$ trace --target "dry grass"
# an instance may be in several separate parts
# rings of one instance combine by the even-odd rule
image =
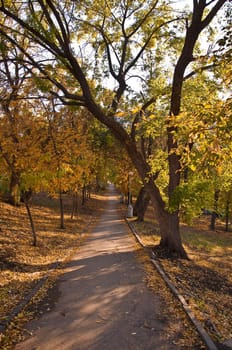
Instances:
[[[197,317],[205,326],[207,330],[216,341],[223,341],[232,338],[232,232],[225,232],[221,225],[215,232],[209,230],[209,217],[202,217],[194,222],[192,226],[182,225],[181,232],[184,245],[190,260],[170,259],[159,259],[160,263],[171,280],[192,307]],[[149,246],[153,246],[159,243],[160,238],[157,234],[157,226],[153,219],[152,211],[149,211],[144,223],[138,223],[134,222],[136,229],[144,244]]]

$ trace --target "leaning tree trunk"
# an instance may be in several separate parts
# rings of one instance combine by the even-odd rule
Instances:
[[[32,241],[33,246],[36,246],[37,244],[37,237],[34,224],[33,218],[31,212],[29,203],[32,197],[32,193],[34,193],[30,190],[26,190],[28,191],[24,191],[22,195],[22,199],[25,205],[27,212],[31,227],[32,232],[33,242]]]
[[[187,259],[187,255],[182,244],[179,225],[179,212],[177,211],[173,213],[170,212],[166,209],[166,205],[157,186],[156,185],[152,176],[149,179],[149,170],[148,166],[141,157],[140,153],[136,152],[132,154],[132,150],[130,148],[132,159],[138,170],[140,175],[143,180],[145,189],[149,194],[151,201],[156,213],[156,217],[158,221],[159,225],[161,240],[160,239],[160,245],[164,251],[171,256]]]
[[[144,221],[144,216],[146,212],[148,205],[150,201],[150,197],[147,193],[144,187],[142,187],[139,192],[137,199],[134,206],[133,211],[134,216],[137,216],[137,221],[142,222]]]

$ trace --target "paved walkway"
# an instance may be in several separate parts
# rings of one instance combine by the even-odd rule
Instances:
[[[168,337],[166,330],[166,323],[162,317],[162,308],[161,301],[146,286],[144,281],[145,275],[142,267],[135,257],[134,250],[135,246],[133,237],[129,234],[127,225],[116,210],[119,198],[114,190],[113,186],[109,186],[109,190],[106,196],[107,207],[95,228],[79,251],[66,268],[64,273],[58,280],[59,291],[60,295],[53,309],[44,314],[39,320],[35,320],[28,324],[28,329],[33,331],[33,335],[16,346],[15,350],[159,350],[177,350],[177,348]]]

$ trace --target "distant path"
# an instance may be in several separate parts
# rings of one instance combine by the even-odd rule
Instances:
[[[134,241],[128,232],[127,226],[116,210],[119,199],[111,184],[106,195],[107,206],[96,227],[73,259],[66,268],[64,273],[58,280],[58,284],[60,295],[55,306],[51,311],[44,314],[39,320],[35,320],[29,323],[28,329],[33,330],[33,336],[16,346],[15,350],[176,350],[179,348],[174,345],[165,330],[166,324],[162,316],[162,305],[158,297],[148,290],[144,281],[145,275],[142,267],[135,257],[134,251],[135,247]]]

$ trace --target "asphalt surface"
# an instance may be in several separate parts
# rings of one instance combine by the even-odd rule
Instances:
[[[105,196],[107,203],[105,210],[92,232],[70,263],[66,266],[64,274],[57,280],[57,288],[59,292],[59,296],[53,308],[38,319],[31,322],[27,325],[27,329],[32,332],[32,336],[27,336],[26,340],[16,346],[14,350],[159,350],[177,350],[178,348],[173,342],[167,331],[167,320],[162,317],[162,310],[164,306],[160,298],[147,288],[145,281],[145,273],[141,264],[136,258],[135,251],[135,242],[124,220],[117,209],[119,197],[111,184]]]

